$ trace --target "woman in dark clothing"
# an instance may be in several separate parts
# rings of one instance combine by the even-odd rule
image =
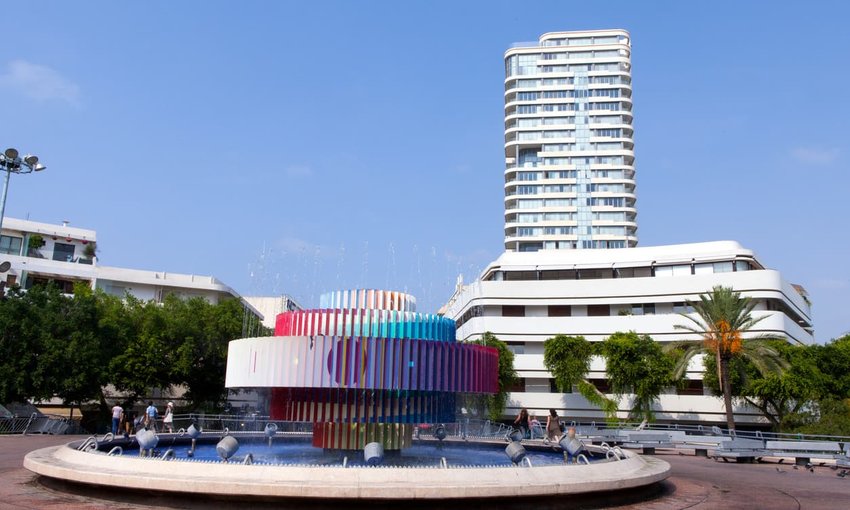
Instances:
[[[524,438],[528,438],[531,429],[530,425],[529,414],[526,408],[521,408],[520,412],[516,418],[514,422],[514,427],[521,430]]]
[[[559,436],[561,432],[560,427],[560,421],[557,413],[555,409],[550,409],[550,413],[547,419],[546,431],[547,437],[550,441],[557,441]]]

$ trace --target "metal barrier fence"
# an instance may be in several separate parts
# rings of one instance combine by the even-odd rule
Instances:
[[[247,415],[201,414],[182,414],[174,415],[172,427],[176,431],[187,428],[193,423],[207,431],[254,432],[262,432],[267,424],[272,423],[276,425],[278,433],[285,434],[312,434],[312,422],[288,422],[271,420],[268,416],[251,414]],[[420,434],[430,434],[434,428],[441,424],[445,429],[447,437],[470,438],[499,439],[506,437],[513,429],[509,426],[502,423],[485,420],[465,419],[459,422],[440,424],[416,424]],[[163,424],[160,419],[156,425],[159,431],[163,431]]]
[[[850,445],[850,437],[737,430],[730,430],[714,426],[682,424],[655,424],[624,422],[611,423],[601,422],[574,422],[564,423],[569,427],[574,427],[580,436],[616,436],[635,431],[658,432],[677,432],[676,436],[716,437],[718,441],[726,439],[755,439],[765,441],[832,441]],[[262,432],[267,424],[274,423],[279,434],[312,434],[312,422],[288,422],[271,420],[268,416],[254,414],[238,415],[216,414],[183,414],[174,416],[173,427],[174,431],[187,428],[190,424],[194,423],[205,431]],[[437,424],[417,424],[417,435],[424,436],[432,434],[438,425],[444,427],[447,437],[478,439],[504,439],[515,429],[504,423],[487,420],[473,419],[463,419],[457,422]],[[42,420],[30,425],[29,434],[44,427]],[[545,433],[542,429],[532,432],[532,439],[542,439]],[[163,431],[161,420],[157,424],[157,431]],[[16,419],[26,421],[26,417]],[[17,425],[19,429],[24,425]]]
[[[573,422],[569,425],[577,428],[577,432],[583,429],[590,430],[634,430],[659,431],[682,431],[690,435],[710,435],[765,440],[792,441],[825,441],[850,442],[850,436],[837,436],[810,434],[773,432],[767,431],[732,430],[715,426],[707,426],[691,424],[671,424],[620,422],[611,424],[591,422]]]
[[[20,417],[0,418],[0,434],[48,434],[59,435],[67,432],[70,425],[67,419],[59,416],[47,415],[33,413],[27,417]]]
[[[277,426],[277,432],[281,434],[312,434],[312,422],[288,422],[271,420],[268,416],[256,415],[194,414],[188,414],[174,415],[173,426],[175,431],[188,428],[192,423],[206,431],[255,432],[262,432],[267,424],[272,423]],[[157,423],[158,430],[162,430],[162,422]]]

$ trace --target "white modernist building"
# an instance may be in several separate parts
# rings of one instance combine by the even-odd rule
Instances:
[[[637,242],[634,147],[632,122],[631,51],[629,34],[624,30],[599,30],[594,31],[546,33],[536,42],[514,44],[505,54],[505,249],[509,251],[532,251],[556,249],[620,248],[636,246]]]
[[[276,325],[276,318],[280,313],[296,311],[304,308],[289,295],[282,295],[280,296],[244,296],[244,300],[260,312],[264,318],[263,325],[268,328],[274,330]]]
[[[103,266],[98,263],[96,231],[72,227],[65,222],[61,225],[37,222],[6,217],[0,235],[0,291],[17,284],[24,289],[51,282],[68,294],[73,294],[75,284],[82,284],[119,297],[129,294],[141,300],[161,303],[168,295],[176,295],[182,298],[201,297],[213,304],[230,299],[240,299],[243,307],[243,329],[247,335],[258,331],[264,315],[234,290],[214,277],[158,271],[150,271]],[[183,388],[173,387],[167,390],[154,389],[149,397],[160,403],[183,398]],[[58,400],[40,403],[55,413],[54,405],[62,407]],[[113,387],[107,387],[106,392],[110,397],[115,395]]]
[[[559,334],[580,336],[599,342],[616,332],[634,331],[662,342],[694,338],[674,326],[690,322],[679,314],[689,312],[687,304],[718,285],[730,287],[757,302],[753,315],[764,318],[750,335],[771,334],[804,344],[813,342],[811,314],[805,291],[784,281],[778,272],[764,267],[751,251],[731,241],[637,248],[630,36],[624,29],[544,33],[537,42],[514,44],[505,54],[505,253],[468,286],[460,285],[442,312],[457,321],[458,340],[475,340],[489,330],[512,348],[521,381],[510,395],[508,414],[523,406],[543,416],[552,407],[562,416],[580,420],[603,419],[602,413],[577,393],[559,394],[543,363],[544,341]],[[689,366],[687,388],[672,388],[661,397],[657,415],[660,420],[725,422],[722,402],[703,388],[701,359]],[[608,388],[603,360],[594,360],[589,378],[602,392]],[[741,422],[760,420],[750,408],[735,409]],[[631,403],[626,399],[621,402],[621,417],[625,417]]]
[[[72,293],[74,283],[83,283],[94,289],[100,289],[109,294],[123,297],[127,293],[145,301],[152,300],[160,303],[168,294],[175,294],[181,297],[202,297],[214,304],[225,299],[242,299],[236,291],[214,277],[102,266],[98,262],[96,254],[97,237],[95,231],[63,225],[50,224],[5,217],[0,235],[0,266],[8,266],[0,275],[0,283],[8,287],[17,284],[26,289],[41,283],[53,282],[67,293]],[[252,315],[262,319],[262,314],[243,300],[243,304],[250,310]],[[32,243],[34,237],[38,242]]]
[[[717,285],[729,287],[755,300],[754,317],[766,317],[748,334],[780,336],[801,344],[813,343],[810,305],[803,290],[784,281],[778,271],[765,268],[751,251],[732,241],[607,250],[543,251],[532,253],[506,252],[486,268],[477,281],[458,288],[444,309],[445,315],[456,320],[458,340],[475,340],[489,331],[508,344],[515,354],[515,365],[522,382],[510,393],[508,413],[523,406],[542,415],[550,408],[558,409],[561,416],[579,420],[602,419],[602,413],[577,393],[556,393],[552,377],[543,365],[543,348],[545,340],[559,334],[582,336],[592,341],[601,341],[615,332],[635,331],[661,342],[699,338],[673,326],[690,323],[680,313],[688,313],[687,301],[694,301]],[[696,361],[689,367],[687,388],[671,388],[661,397],[657,417],[662,420],[725,422],[722,399],[713,397],[702,385],[702,362]],[[594,359],[589,379],[604,392],[607,388],[603,361]],[[742,422],[758,421],[758,414],[748,408],[736,408],[736,419]],[[629,401],[621,402],[621,416],[626,418]]]

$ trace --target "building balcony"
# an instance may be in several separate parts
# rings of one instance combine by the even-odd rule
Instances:
[[[65,282],[76,281],[91,283],[96,279],[97,268],[91,259],[83,263],[80,259],[64,260],[54,260],[36,256],[0,255],[0,260],[11,262],[11,268],[4,274],[7,282],[11,276],[15,283],[26,288],[28,279],[43,280],[60,280]]]

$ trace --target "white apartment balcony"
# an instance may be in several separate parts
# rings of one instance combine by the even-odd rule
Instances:
[[[79,282],[91,286],[96,279],[98,267],[90,260],[85,263],[80,263],[80,260],[55,260],[39,257],[12,255],[0,255],[0,261],[8,261],[11,265],[10,269],[3,274],[3,279],[5,283],[19,285],[23,288],[27,288],[35,282],[52,280],[65,283],[60,283],[64,292],[72,293],[72,283]]]

